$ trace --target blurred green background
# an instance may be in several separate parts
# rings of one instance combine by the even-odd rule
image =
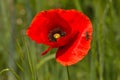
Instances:
[[[91,49],[88,54],[83,60],[78,63],[74,65],[69,67],[70,79],[73,80],[120,80],[120,0],[0,0],[0,80],[68,80],[66,68],[55,61],[54,54],[55,56],[55,49],[51,51],[46,55],[44,56],[40,56],[40,53],[44,51],[44,50],[48,47],[40,44],[38,45],[34,42],[28,39],[28,38],[25,34],[25,32],[29,25],[32,19],[36,13],[42,10],[55,9],[53,8],[74,9],[82,11],[85,14],[89,16],[93,24],[93,28],[94,30],[93,35],[93,39],[91,45]]]

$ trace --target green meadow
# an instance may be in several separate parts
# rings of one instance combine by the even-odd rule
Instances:
[[[120,0],[0,0],[0,80],[120,80]],[[56,49],[53,49],[47,54],[43,56],[39,55],[48,48],[48,46],[41,44],[37,44],[26,36],[26,31],[36,13],[41,11],[43,10],[56,9],[54,8],[71,9],[75,9],[80,11],[87,15],[91,20],[93,27],[93,37],[91,45],[91,48],[87,56],[82,60],[76,64],[68,67],[68,72],[67,68],[56,62],[55,57]],[[69,76],[68,78],[68,73],[69,71]]]

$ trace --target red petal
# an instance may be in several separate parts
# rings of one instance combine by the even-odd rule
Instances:
[[[66,44],[67,41],[68,43],[68,36],[64,36],[66,37],[59,40],[56,42],[51,42],[48,37],[50,31],[55,28],[59,27],[64,30],[67,34],[68,35],[70,35],[71,31],[71,28],[67,22],[68,21],[63,20],[65,19],[63,18],[58,14],[63,14],[58,12],[62,9],[56,9],[54,10],[50,10],[41,12],[36,15],[33,20],[28,30],[27,29],[27,34],[30,38],[38,43],[42,43],[53,47],[57,47],[62,46]]]
[[[79,29],[81,34],[85,28],[86,27],[80,27],[81,25],[85,25],[86,22],[81,21],[85,18],[86,18],[86,16],[82,14],[82,13],[75,10],[67,10],[59,9],[55,9],[53,10],[43,11],[37,14],[34,18],[30,26],[27,31],[27,35],[33,40],[38,43],[42,43],[53,47],[58,47],[66,45],[70,40],[71,36],[74,36]],[[59,27],[63,29],[67,34],[65,37],[61,38],[56,42],[51,42],[48,37],[49,32],[53,29],[57,27]]]
[[[53,48],[51,47],[48,48],[48,49],[44,51],[41,55],[45,55],[46,54]]]
[[[73,40],[67,45],[59,48],[56,55],[56,60],[60,63],[65,66],[68,66],[74,64],[83,59],[88,52],[90,48],[90,44],[92,37],[92,26],[90,22],[86,27],[87,27],[82,34],[82,36],[79,32],[77,35],[77,36],[72,37]],[[86,38],[86,31],[88,33],[89,37],[89,39]]]
[[[32,23],[31,23],[29,28],[28,28],[27,32],[26,32],[29,37],[33,40],[34,40],[38,43],[41,43],[45,40],[47,39],[43,37],[47,36],[44,34],[47,34],[47,30],[46,27],[49,23],[47,19],[40,13],[38,13],[34,18],[32,21]],[[46,29],[46,30],[45,31],[45,29]]]
[[[50,46],[51,47],[60,47],[57,52],[57,53],[56,57],[57,61],[66,66],[74,64],[81,60],[87,53],[90,48],[90,44],[92,37],[92,26],[90,21],[87,16],[82,13],[75,10],[69,10],[57,9],[53,9],[55,10],[50,10],[41,12],[36,15],[33,20],[31,24],[29,29],[27,30],[27,34],[30,38],[38,43],[42,43]],[[49,33],[52,29],[56,28],[59,27],[64,31],[67,33],[66,36],[63,37],[58,39],[56,42],[51,42],[48,37]],[[49,51],[49,49],[45,52],[45,53]],[[89,38],[86,37],[88,36]]]

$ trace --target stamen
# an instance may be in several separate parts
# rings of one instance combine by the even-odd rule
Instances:
[[[56,33],[52,36],[56,39],[57,39],[61,37],[62,36],[58,33]]]
[[[53,42],[56,42],[58,38],[60,38],[66,35],[66,31],[65,33],[62,29],[58,28],[54,28],[56,29],[51,30],[48,35],[49,40]]]

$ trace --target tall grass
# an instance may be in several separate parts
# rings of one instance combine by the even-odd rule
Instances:
[[[56,49],[54,49],[44,56],[40,56],[40,52],[41,54],[46,48],[47,50],[47,46],[40,44],[39,45],[34,42],[30,41],[26,35],[25,32],[29,25],[34,15],[38,12],[42,10],[57,8],[72,9],[76,9],[81,11],[90,17],[91,20],[93,24],[93,39],[91,45],[91,49],[88,54],[83,60],[78,63],[74,65],[69,67],[69,75],[71,80],[120,80],[120,59],[119,55],[120,49],[119,51],[120,41],[120,22],[119,24],[120,18],[120,13],[119,9],[120,5],[119,6],[120,2],[119,0],[97,0],[99,1],[94,0],[88,1],[90,0],[71,0],[73,1],[65,0],[1,0],[0,3],[0,80],[68,80],[66,67],[64,67],[55,61],[55,55]]]

